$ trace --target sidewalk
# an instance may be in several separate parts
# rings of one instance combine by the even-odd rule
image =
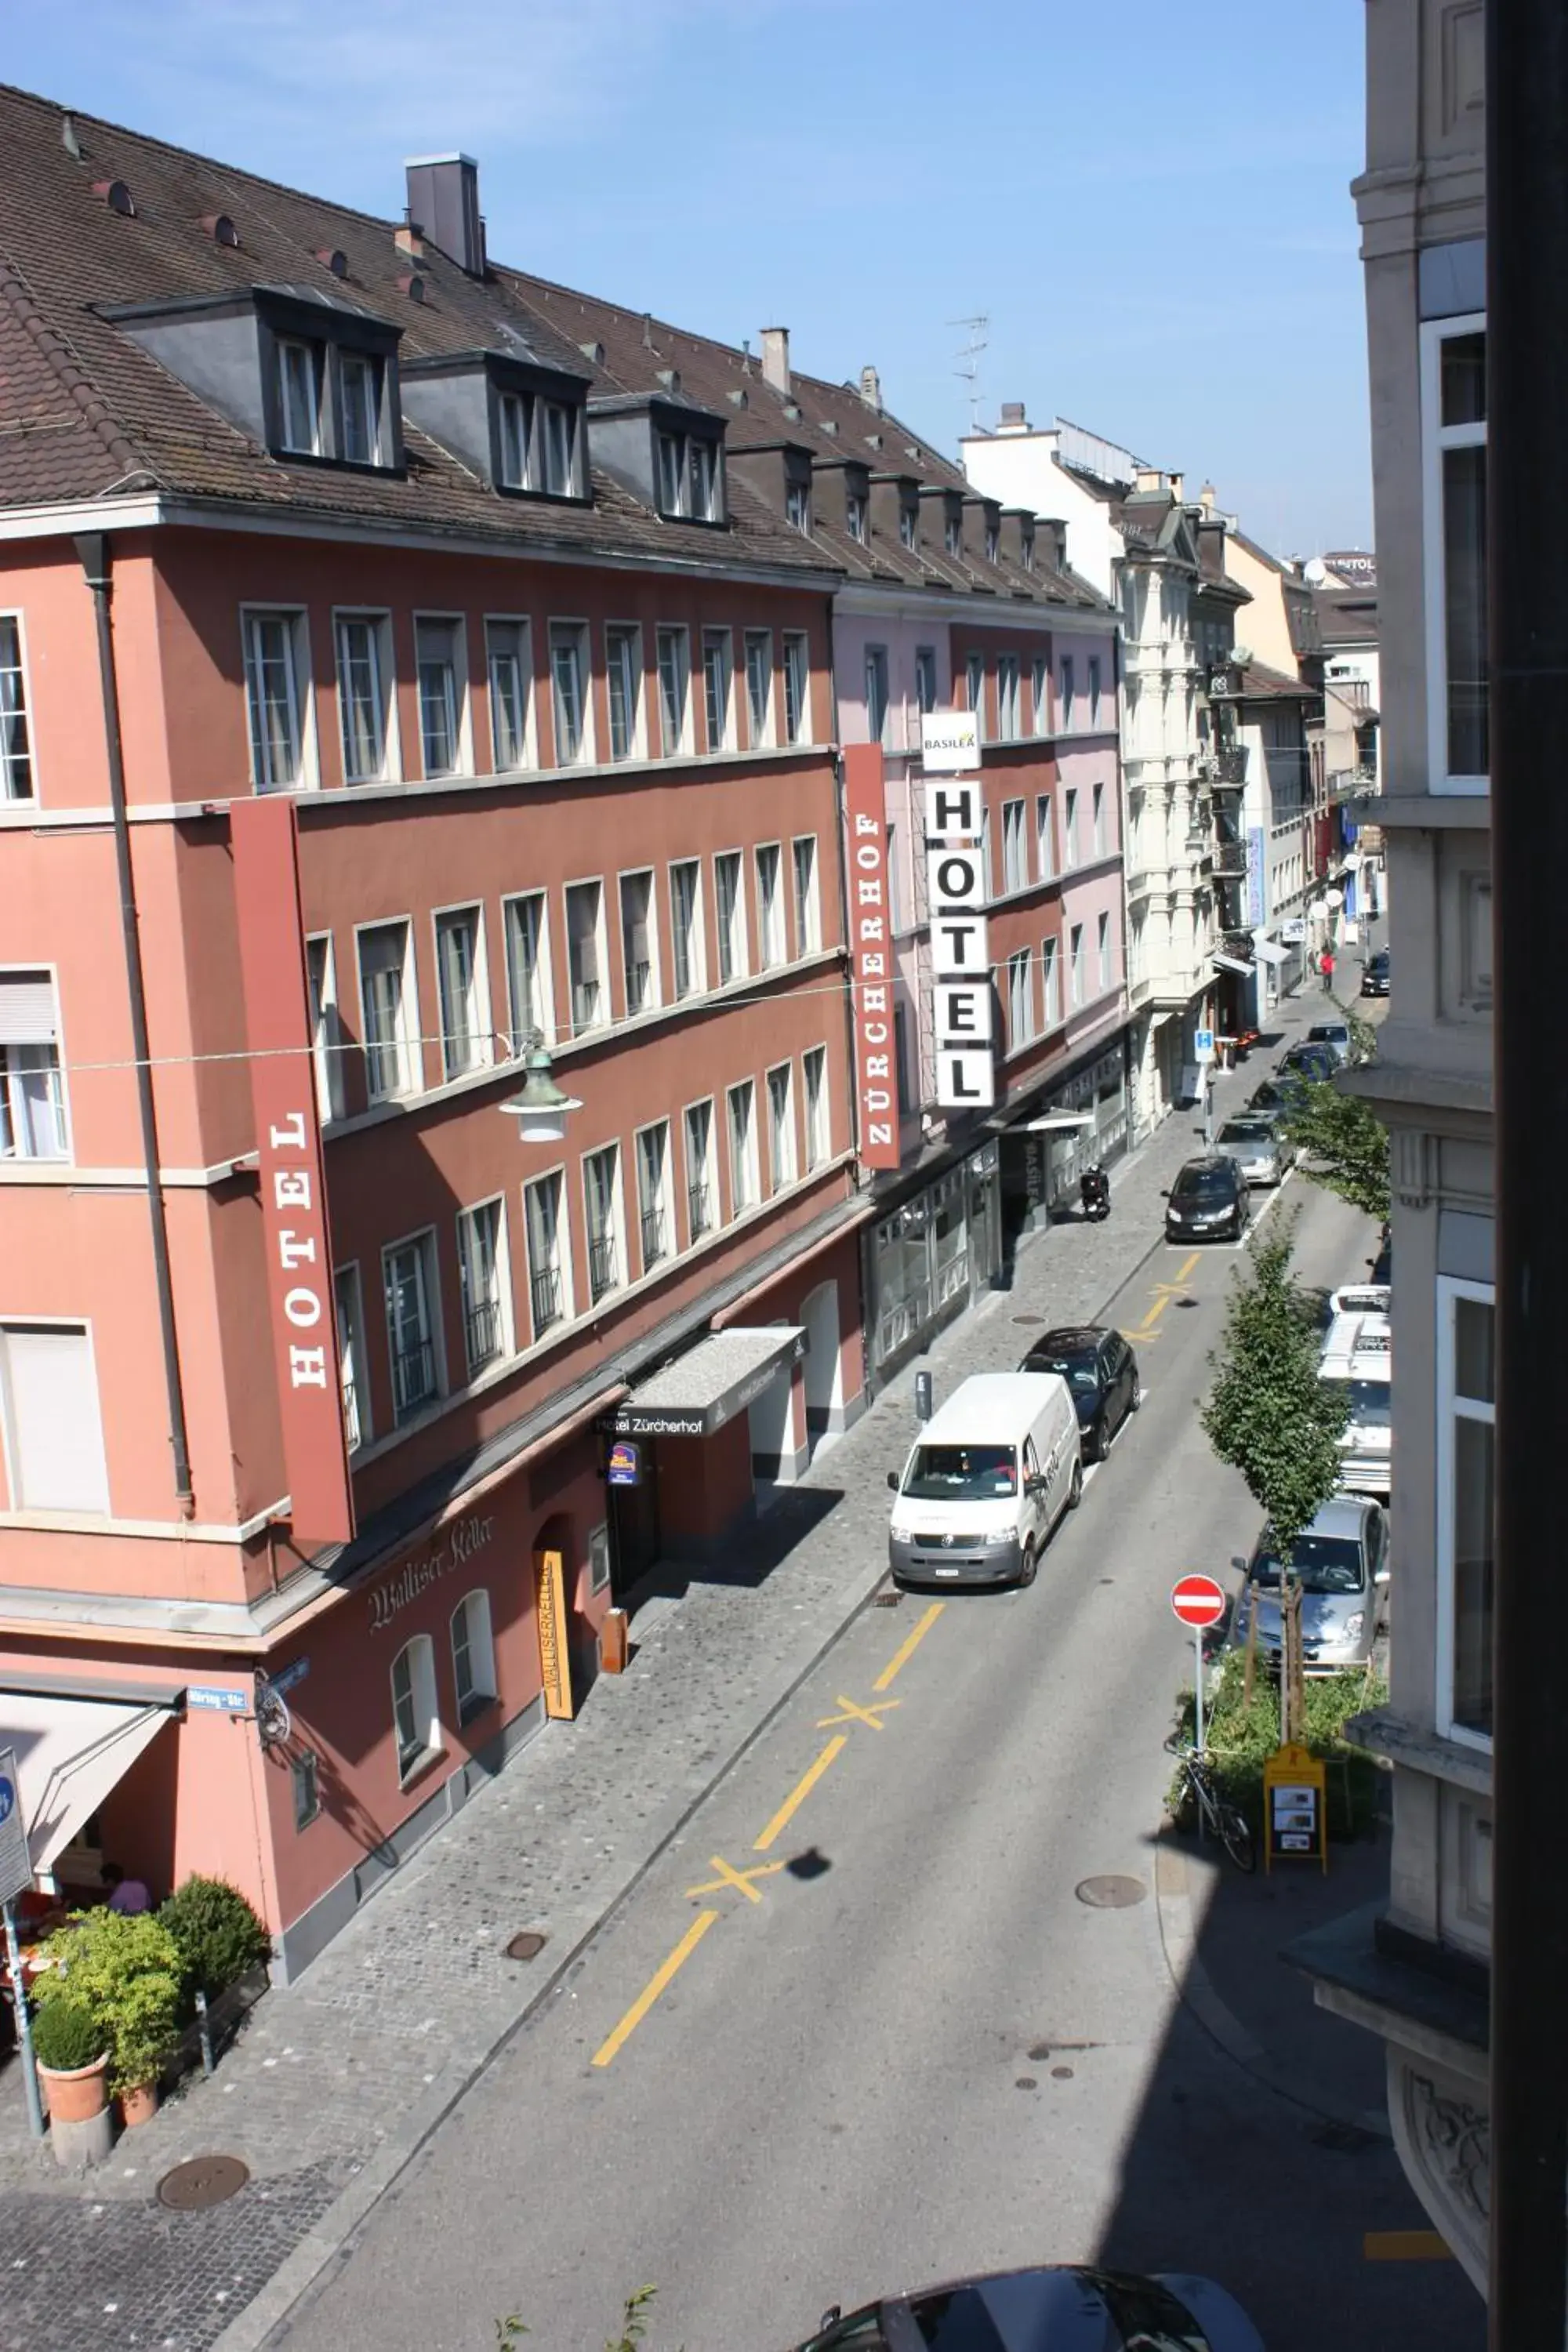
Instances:
[[[258,2345],[446,2115],[500,2043],[566,1979],[575,1956],[884,1580],[888,1468],[900,1463],[912,1433],[914,1371],[932,1370],[939,1399],[973,1370],[1013,1366],[1028,1344],[1023,1325],[1092,1320],[1161,1235],[1161,1192],[1200,1143],[1191,1110],[1175,1113],[1113,1173],[1113,1213],[1103,1224],[1062,1223],[1025,1247],[1010,1290],[991,1295],[895,1379],[853,1430],[820,1454],[804,1480],[780,1493],[744,1552],[638,1615],[629,1671],[596,1681],[575,1724],[552,1723],[395,1874],[296,1985],[269,1993],[210,2084],[197,2077],[85,2181],[65,2178],[26,2130],[18,2066],[0,2073],[0,2247],[9,2257],[0,2345],[48,2352],[94,2339],[110,2308],[121,2338],[196,2351],[221,2339],[226,2352]],[[210,2212],[174,2215],[151,2202],[158,2179],[177,2162],[222,2150],[250,2168],[251,2185]],[[1273,1055],[1259,1054],[1215,1084],[1216,1123],[1259,1083]],[[1318,1013],[1307,990],[1276,1016],[1286,1041]],[[522,1929],[547,1938],[531,1963],[510,1959],[504,1947]]]

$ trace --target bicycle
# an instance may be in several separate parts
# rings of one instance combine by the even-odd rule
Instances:
[[[1237,1868],[1244,1874],[1251,1874],[1256,1868],[1256,1848],[1251,1826],[1238,1807],[1220,1795],[1214,1784],[1212,1766],[1207,1752],[1172,1739],[1165,1741],[1166,1750],[1175,1756],[1182,1769],[1187,1790],[1197,1809],[1201,1826],[1217,1839]]]

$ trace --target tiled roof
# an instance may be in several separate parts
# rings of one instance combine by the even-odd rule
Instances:
[[[1254,658],[1241,674],[1239,698],[1246,700],[1276,699],[1314,700],[1318,697],[1319,689],[1296,678],[1276,671]]]
[[[1376,595],[1364,589],[1318,590],[1315,597],[1324,646],[1378,643]]]

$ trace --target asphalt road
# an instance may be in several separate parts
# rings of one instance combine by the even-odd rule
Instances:
[[[544,2352],[600,2346],[629,2287],[658,2284],[652,2345],[703,2352],[786,2346],[811,2331],[822,2310],[960,2271],[1100,2254],[1135,2265],[1208,2269],[1242,2296],[1273,2352],[1373,2352],[1400,2340],[1431,2352],[1479,2352],[1481,2307],[1454,2263],[1367,2263],[1363,2233],[1422,2222],[1387,2144],[1326,2145],[1310,2113],[1262,2086],[1215,2047],[1172,1991],[1152,1895],[1123,1908],[1090,1908],[1074,1892],[1088,1878],[1120,1874],[1151,1886],[1173,1697],[1191,1656],[1166,1595],[1184,1569],[1229,1570],[1257,1529],[1241,1482],[1215,1465],[1194,1421],[1236,1252],[1156,1246],[1116,1302],[1114,1319],[1137,1339],[1146,1400],[1023,1594],[915,1596],[862,1615],[597,1938],[559,1995],[505,2049],[347,2248],[281,2337],[292,2352],[482,2352],[501,2313],[518,2312]],[[1362,1270],[1371,1228],[1336,1202],[1292,1180],[1268,1214],[1298,1209],[1300,1271],[1326,1286]],[[1003,1315],[994,1323],[1001,1365],[1028,1344]]]

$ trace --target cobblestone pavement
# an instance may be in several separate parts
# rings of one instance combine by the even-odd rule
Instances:
[[[886,1469],[900,1464],[913,1429],[911,1365],[769,1510],[718,1581],[677,1582],[638,1613],[629,1671],[596,1681],[575,1724],[552,1723],[363,1908],[298,1984],[266,1996],[210,2083],[197,2075],[86,2179],[63,2176],[26,2130],[18,2066],[0,2073],[0,2344],[68,2352],[95,2338],[110,2303],[117,2340],[191,2352],[217,2340],[217,2314],[229,2323],[224,2352],[254,2345],[372,2204],[509,2032],[565,1982],[574,1955],[882,1580],[886,1559]],[[1160,1235],[1160,1191],[1197,1145],[1192,1112],[1176,1112],[1114,1172],[1112,1216],[1096,1226],[1068,1220],[1025,1246],[1009,1290],[994,1293],[942,1335],[927,1359],[941,1398],[973,1370],[1012,1366],[1028,1342],[1022,1324],[1091,1319]],[[157,2179],[176,2162],[221,2150],[244,2159],[254,2180],[231,2204],[205,2214],[171,2214],[153,2202]],[[1238,1106],[1266,1072],[1259,1055],[1216,1086],[1216,1111]],[[505,1958],[507,1939],[527,1927],[549,1939],[531,1964]],[[1288,1038],[1314,1016],[1315,992],[1304,992],[1276,1024]],[[36,2302],[17,2312],[12,2273],[40,2281]]]

